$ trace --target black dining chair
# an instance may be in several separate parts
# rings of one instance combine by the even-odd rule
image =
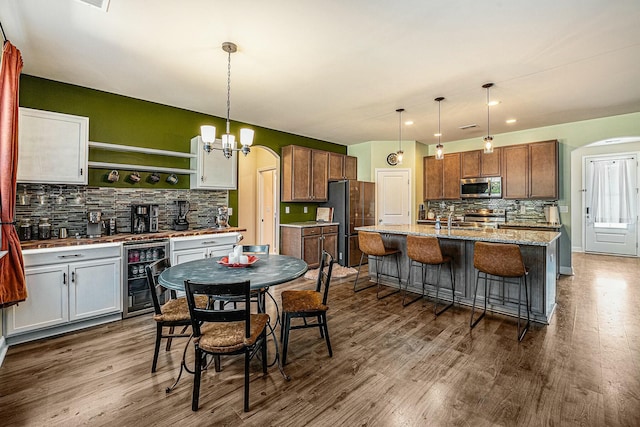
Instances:
[[[151,373],[156,372],[158,358],[161,341],[163,338],[167,339],[165,351],[169,351],[171,347],[172,339],[176,337],[188,337],[192,334],[186,332],[187,328],[191,325],[190,315],[186,299],[183,297],[177,298],[175,290],[169,290],[158,283],[157,278],[165,269],[170,267],[170,262],[168,258],[163,258],[145,267],[147,282],[153,305],[154,311],[153,319],[156,323],[156,337],[152,368]],[[198,307],[205,307],[207,304],[207,298],[198,297],[197,301]],[[174,331],[176,327],[182,328],[181,332],[177,333]],[[168,328],[168,332],[164,331]]]
[[[335,261],[329,253],[323,251],[321,257],[318,273],[315,290],[286,290],[281,293],[282,309],[281,334],[282,356],[282,365],[286,364],[290,330],[294,329],[313,328],[320,328],[320,336],[325,338],[328,350],[329,356],[332,357],[332,350],[329,337],[326,314],[328,309],[327,302],[328,294],[333,266]],[[296,325],[291,325],[292,318],[301,318],[304,323]],[[310,323],[306,320],[315,318],[315,322]]]
[[[260,351],[261,355],[263,375],[267,373],[267,361],[266,330],[269,320],[269,315],[264,313],[252,314],[249,303],[251,290],[249,281],[226,284],[206,283],[197,283],[186,280],[185,285],[186,297],[189,309],[194,339],[195,359],[194,382],[192,400],[192,410],[197,412],[199,404],[199,397],[202,368],[205,363],[205,356],[209,354],[217,358],[221,356],[244,354],[245,363],[244,370],[244,411],[249,412],[249,366],[251,358]],[[225,297],[237,300],[242,299],[243,304],[239,304],[239,308],[216,310],[211,307],[202,308],[197,305],[196,300],[201,297],[210,298]]]

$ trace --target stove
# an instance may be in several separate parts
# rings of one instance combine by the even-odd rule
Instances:
[[[498,228],[498,225],[506,222],[506,209],[470,209],[465,211],[464,218],[464,223],[472,223],[478,227],[489,227]]]

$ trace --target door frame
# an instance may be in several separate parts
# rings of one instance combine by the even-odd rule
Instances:
[[[587,232],[586,207],[587,203],[587,187],[588,161],[595,159],[613,159],[626,156],[634,156],[637,163],[640,158],[640,153],[636,152],[625,152],[609,154],[604,154],[582,155],[582,169],[581,210],[582,227],[581,231],[582,243],[582,252],[587,253],[587,240],[586,238]],[[636,242],[636,255],[631,255],[609,254],[612,256],[617,256],[640,257],[640,249],[638,246],[640,243],[640,221],[637,220],[640,213],[640,196],[637,191],[640,187],[640,167],[636,166],[636,222],[635,226]],[[601,253],[606,255],[608,253]]]
[[[257,189],[256,194],[257,199],[256,220],[257,240],[261,241],[263,225],[260,220],[263,205],[264,193],[262,173],[268,171],[273,171],[273,212],[274,218],[272,224],[273,246],[270,250],[271,253],[278,254],[279,250],[279,206],[280,184],[278,166],[271,167],[257,168],[256,177],[257,181],[256,188]]]

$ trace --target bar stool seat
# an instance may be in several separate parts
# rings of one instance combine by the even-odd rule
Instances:
[[[528,287],[527,280],[528,270],[523,262],[519,246],[515,244],[508,244],[481,242],[476,242],[474,248],[474,267],[478,270],[477,275],[470,322],[470,328],[475,327],[478,322],[485,316],[487,308],[487,302],[489,298],[489,281],[495,281],[499,279],[504,283],[517,283],[515,282],[510,282],[506,279],[518,279],[518,315],[517,330],[518,340],[521,341],[528,330],[530,325],[530,305],[528,295]],[[474,321],[474,312],[479,281],[482,277],[484,280],[484,312]],[[521,328],[521,322],[522,288],[524,284],[527,321],[525,326]]]
[[[419,236],[407,235],[407,254],[410,259],[409,272],[407,282],[403,296],[403,306],[406,306],[424,297],[425,295],[425,266],[437,266],[436,295],[436,299],[434,307],[434,315],[438,316],[453,306],[455,297],[455,283],[453,269],[452,258],[442,254],[438,238],[430,236]],[[438,312],[441,266],[448,263],[450,274],[450,279],[452,295],[452,301]],[[421,267],[422,277],[422,294],[408,302],[406,302],[408,287],[411,282],[411,278],[412,268],[417,265]]]
[[[398,249],[385,247],[381,235],[375,232],[370,232],[360,231],[358,234],[359,247],[362,252],[357,274],[354,283],[354,292],[358,292],[372,287],[377,285],[377,290],[376,295],[379,300],[401,291],[401,280],[398,255],[402,252]],[[398,289],[380,297],[380,284],[379,280],[380,272],[384,259],[392,255],[395,257],[398,281],[399,286]],[[368,286],[357,289],[357,284],[363,259],[365,255],[371,256],[375,257],[376,265],[376,283]]]

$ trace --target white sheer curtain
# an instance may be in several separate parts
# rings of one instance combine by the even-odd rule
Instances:
[[[615,224],[630,224],[635,222],[635,183],[632,176],[633,166],[636,162],[635,158],[623,159],[592,161],[593,173],[591,209],[592,208],[591,222]]]

